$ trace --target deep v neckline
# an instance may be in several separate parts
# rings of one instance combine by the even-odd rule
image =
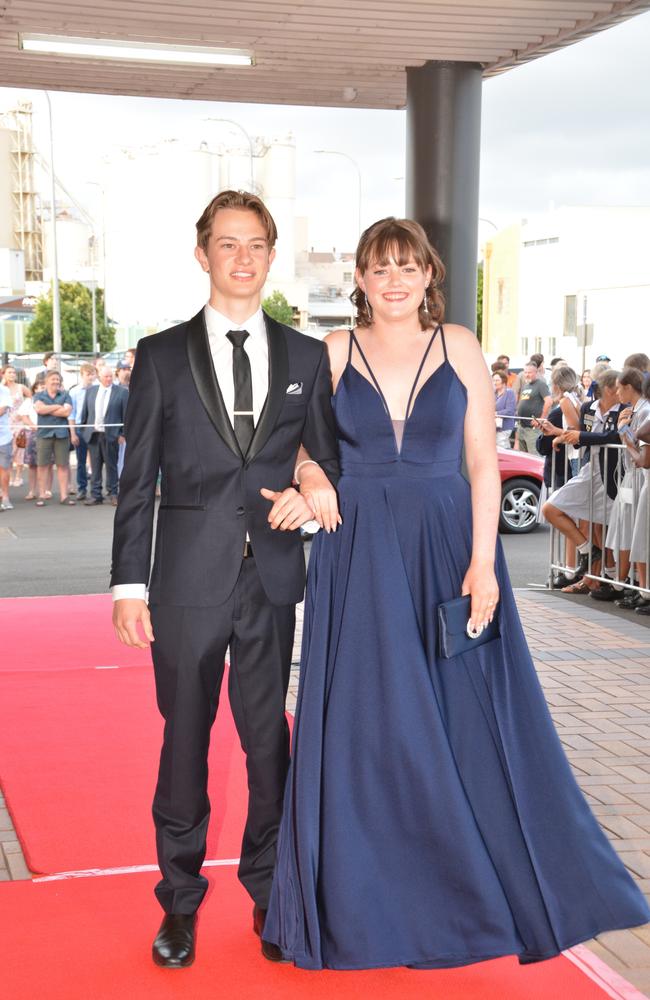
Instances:
[[[397,456],[401,457],[405,442],[406,434],[409,422],[422,392],[433,378],[448,362],[446,347],[442,325],[438,324],[430,338],[419,364],[408,398],[405,417],[399,421],[393,418],[380,384],[375,375],[352,329],[350,331],[350,344],[346,371],[349,366],[371,388],[374,394],[379,400],[383,410],[389,422]],[[438,333],[440,330],[444,355],[444,361],[436,367],[424,381],[417,392],[416,391],[425,363]],[[369,373],[371,380],[366,377],[352,362],[352,351],[355,344],[363,362]],[[396,423],[402,423],[402,429],[401,442],[397,442]]]

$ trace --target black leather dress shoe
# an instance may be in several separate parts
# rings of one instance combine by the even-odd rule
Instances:
[[[253,911],[253,930],[261,939],[261,950],[264,957],[270,961],[277,962],[285,962],[281,949],[276,945],[266,941],[262,937],[267,911],[256,905],[255,903]]]
[[[578,571],[582,576],[588,571],[589,559],[589,552],[579,553],[578,566]],[[591,549],[592,571],[593,571],[595,565],[601,561],[602,557],[602,550],[597,545],[592,544]]]
[[[643,600],[638,592],[627,589],[623,597],[615,601],[616,606],[625,610],[634,610],[638,603]]]
[[[597,601],[613,601],[621,595],[622,591],[618,590],[610,584],[602,581],[600,585],[597,589],[591,591],[590,596],[593,599]]]
[[[167,968],[184,968],[189,966],[193,963],[195,956],[195,928],[196,914],[166,914],[153,944],[152,953],[154,962],[159,966]]]

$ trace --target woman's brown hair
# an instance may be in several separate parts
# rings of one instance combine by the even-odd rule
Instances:
[[[400,266],[404,266],[412,259],[419,265],[424,273],[430,266],[432,271],[429,284],[425,291],[425,298],[418,312],[422,329],[427,329],[437,325],[444,317],[444,297],[440,288],[445,276],[445,268],[439,256],[430,243],[423,227],[413,220],[388,217],[373,224],[362,233],[356,252],[356,265],[362,276],[370,266],[385,265],[392,259]],[[350,297],[357,311],[357,324],[361,327],[369,327],[372,323],[371,309],[367,305],[365,293],[356,285]],[[427,309],[423,308],[426,300]]]
[[[259,197],[251,193],[243,191],[226,190],[219,193],[206,207],[196,224],[197,236],[197,245],[207,252],[214,217],[220,209],[236,209],[249,210],[256,213],[266,232],[269,249],[273,249],[278,236],[276,224],[268,209]]]

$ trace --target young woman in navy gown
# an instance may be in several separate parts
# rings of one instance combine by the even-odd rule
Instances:
[[[301,968],[451,967],[516,953],[522,963],[542,960],[606,930],[640,925],[650,919],[647,903],[605,837],[579,789],[555,732],[521,627],[497,533],[500,495],[492,383],[477,339],[469,329],[443,324],[442,265],[419,224],[390,218],[374,224],[362,235],[357,254],[355,301],[359,317],[354,332],[339,330],[328,336],[342,471],[338,490],[342,527],[320,533],[313,542],[306,599],[299,697],[274,884],[263,937]],[[437,606],[462,594],[471,594],[471,622],[477,626],[498,615],[501,636],[451,660],[438,657]],[[312,495],[316,507],[326,502],[326,487]],[[469,483],[460,472],[464,445]]]

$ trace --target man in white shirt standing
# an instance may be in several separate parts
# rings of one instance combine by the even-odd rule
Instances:
[[[77,500],[86,500],[88,485],[88,474],[87,467],[88,445],[85,438],[77,433],[77,424],[80,424],[87,390],[93,383],[96,377],[96,369],[92,364],[85,362],[80,365],[79,372],[79,382],[68,391],[72,401],[73,409],[69,419],[71,440],[76,452],[77,470]]]
[[[128,645],[145,646],[138,628],[151,643],[158,703],[166,724],[153,810],[162,878],[155,890],[165,915],[152,949],[155,963],[166,967],[183,968],[194,960],[195,915],[208,886],[201,873],[210,809],[207,794],[207,754],[210,730],[216,713],[226,651],[230,647],[229,695],[234,718],[247,759],[249,805],[238,876],[254,901],[253,928],[261,937],[270,892],[289,753],[285,708],[297,602],[303,597],[305,572],[298,526],[315,516],[303,497],[291,486],[297,454],[301,443],[334,483],[338,475],[337,449],[331,405],[331,379],[325,345],[267,317],[260,308],[262,290],[275,253],[276,226],[267,208],[252,193],[225,191],[212,200],[197,223],[196,259],[210,278],[210,302],[190,321],[140,341],[131,381],[125,431],[128,443],[114,530],[112,578],[115,629],[119,638]],[[336,528],[335,493],[317,464],[309,464],[301,481],[311,492],[320,491],[317,506],[326,529]],[[155,489],[159,468],[162,473],[155,556],[150,578]],[[262,952],[269,960],[282,960],[276,946],[262,943]]]

